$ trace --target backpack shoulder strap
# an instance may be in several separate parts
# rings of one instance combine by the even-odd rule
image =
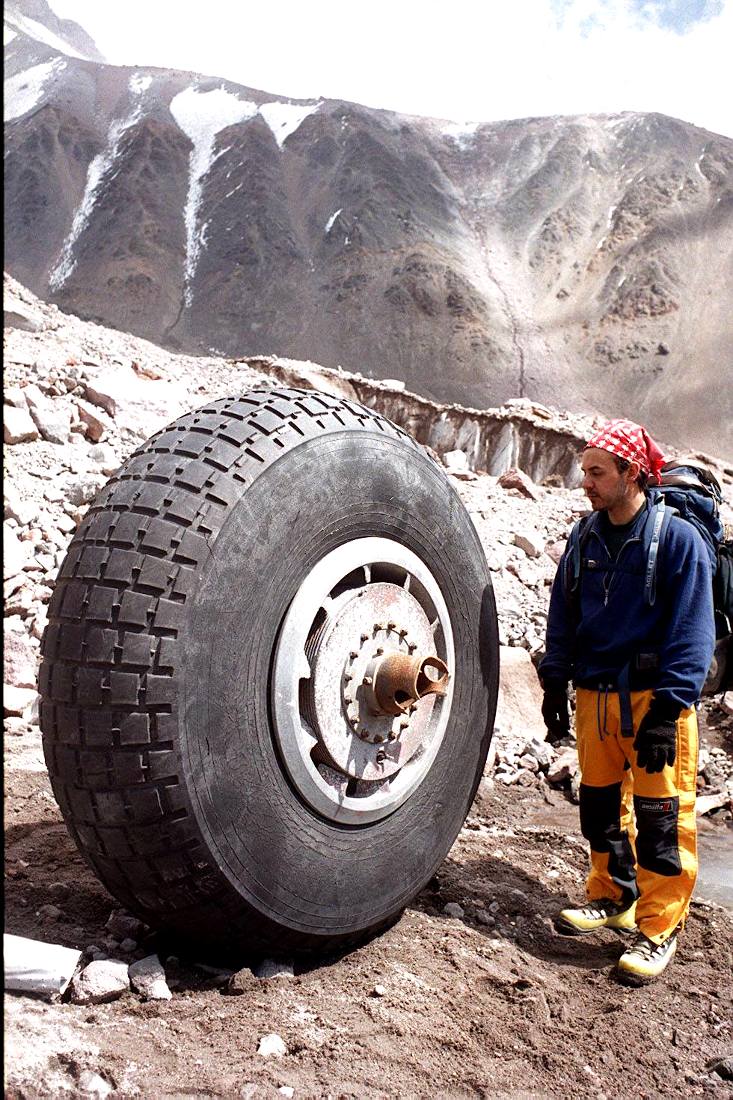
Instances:
[[[583,548],[592,529],[596,516],[594,512],[581,518],[573,527],[568,539],[567,549],[568,555],[565,580],[566,596],[571,597],[576,595],[579,587]]]
[[[671,517],[676,514],[676,510],[666,505],[662,495],[652,501],[642,534],[642,545],[646,546],[646,562],[644,582],[644,599],[648,606],[653,606],[656,598],[656,588],[657,566],[660,548],[669,525]]]

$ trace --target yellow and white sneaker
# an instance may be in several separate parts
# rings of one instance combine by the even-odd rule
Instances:
[[[675,932],[661,944],[657,944],[640,932],[632,945],[621,955],[616,968],[618,977],[628,984],[639,985],[652,981],[664,972],[673,960],[677,946],[677,933]]]
[[[630,905],[604,898],[592,901],[582,907],[564,909],[557,916],[554,923],[557,931],[566,935],[581,935],[606,927],[625,932],[631,932],[636,930],[635,917],[636,901]]]

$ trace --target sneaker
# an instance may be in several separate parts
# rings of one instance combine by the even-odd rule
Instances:
[[[630,905],[605,898],[589,902],[586,906],[575,908],[568,908],[561,911],[555,919],[555,927],[558,932],[567,935],[580,935],[605,927],[624,932],[636,931],[635,918],[636,901]]]
[[[638,934],[632,946],[623,953],[617,964],[617,976],[628,984],[641,985],[651,981],[663,973],[674,957],[677,946],[677,933],[675,932],[661,944],[657,944],[642,933]]]

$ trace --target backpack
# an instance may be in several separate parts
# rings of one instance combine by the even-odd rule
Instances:
[[[716,641],[714,656],[703,689],[703,694],[712,694],[728,690],[733,682],[733,539],[726,540],[724,528],[719,513],[722,496],[720,484],[710,470],[695,463],[669,461],[663,466],[659,478],[660,484],[652,489],[652,499],[660,501],[694,526],[702,536],[710,557],[713,574],[713,602],[715,619]]]
[[[702,693],[713,694],[726,691],[733,686],[733,539],[726,539],[719,513],[722,496],[720,485],[710,470],[695,463],[669,461],[663,466],[659,476],[659,483],[649,488],[648,493],[651,505],[641,540],[646,547],[646,566],[644,578],[644,597],[650,607],[655,602],[657,561],[671,516],[676,514],[694,526],[702,538],[709,556],[713,573],[713,599],[716,635],[715,651]],[[584,518],[574,528],[568,541],[568,573],[566,579],[566,591],[570,600],[577,599],[582,558],[582,548],[594,518],[592,514]]]

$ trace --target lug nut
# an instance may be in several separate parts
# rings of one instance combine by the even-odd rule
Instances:
[[[356,651],[351,651],[350,654],[350,658],[353,660],[357,658],[358,656],[358,652]]]
[[[381,647],[378,647],[376,651],[376,655],[379,656],[383,654],[384,652],[384,648],[380,646]]]
[[[367,641],[369,636],[367,633],[363,633],[360,635],[360,639],[362,643]]]
[[[374,739],[376,743],[382,743],[384,739],[382,735],[377,734]]]
[[[376,762],[379,764],[383,763],[386,757],[385,751],[380,750],[376,755]]]
[[[372,677],[368,675],[365,675],[362,680],[362,684],[366,686],[371,685],[372,683]]]
[[[389,621],[387,624],[387,628],[388,630],[392,630],[396,627],[396,623],[393,621]]]

